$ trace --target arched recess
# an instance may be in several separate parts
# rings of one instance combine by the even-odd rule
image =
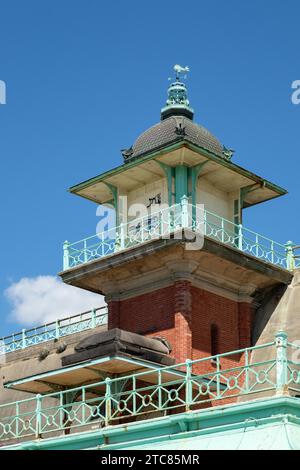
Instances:
[[[215,356],[219,354],[220,354],[220,350],[219,345],[220,347],[219,329],[218,325],[216,323],[212,323],[210,327],[210,342],[211,356]]]

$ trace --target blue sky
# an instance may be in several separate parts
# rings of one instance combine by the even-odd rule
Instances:
[[[54,276],[62,268],[62,242],[66,239],[73,241],[95,233],[96,205],[65,192],[69,186],[93,176],[121,163],[120,149],[128,147],[141,132],[158,121],[160,109],[165,101],[171,67],[176,63],[190,66],[191,71],[188,81],[189,97],[196,114],[196,121],[209,129],[227,146],[235,149],[235,162],[288,189],[289,195],[249,209],[245,214],[245,225],[280,242],[290,239],[300,244],[298,205],[300,193],[299,132],[300,107],[291,103],[291,83],[300,78],[298,45],[299,45],[300,2],[217,0],[208,1],[133,1],[35,0],[0,0],[0,79],[7,83],[7,105],[0,105],[1,207],[0,309],[1,319],[0,336],[22,328],[22,319],[9,320],[12,307],[3,293],[13,283],[18,283],[23,277]]]

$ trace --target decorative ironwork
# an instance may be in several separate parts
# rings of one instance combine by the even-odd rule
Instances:
[[[152,369],[124,377],[115,378],[63,391],[42,395],[8,404],[1,405],[0,436],[1,441],[17,439],[25,437],[37,438],[50,436],[54,432],[68,432],[70,428],[78,430],[91,429],[97,421],[101,427],[137,420],[140,415],[145,419],[160,415],[171,414],[210,407],[212,403],[223,405],[235,401],[237,397],[246,396],[257,398],[262,391],[264,396],[284,394],[289,390],[293,393],[300,394],[300,361],[294,359],[294,353],[300,354],[300,345],[293,343],[289,343],[285,332],[278,332],[274,341],[257,346],[186,362],[175,366]],[[264,360],[257,361],[258,354]]]
[[[10,353],[49,341],[54,340],[102,325],[107,323],[107,308],[105,307],[95,309],[65,318],[30,329],[24,329],[20,332],[0,339],[0,355]]]
[[[148,241],[160,238],[170,238],[172,233],[181,228],[199,231],[206,236],[256,258],[284,269],[291,270],[300,265],[300,259],[294,256],[293,244],[289,241],[285,246],[246,228],[240,224],[236,224],[218,215],[206,210],[202,211],[188,203],[187,198],[183,197],[181,203],[166,208],[151,214],[151,219],[147,216],[130,222],[74,243],[64,242],[64,270],[77,266],[90,261],[111,255],[120,250],[124,250]]]

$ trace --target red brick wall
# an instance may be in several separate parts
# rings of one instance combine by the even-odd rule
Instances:
[[[160,335],[169,340],[173,347],[172,356],[179,362],[184,362],[187,358],[196,359],[211,355],[211,344],[210,331],[212,322],[218,327],[219,337],[219,353],[230,351],[249,346],[251,339],[252,310],[250,305],[246,303],[240,303],[192,286],[189,281],[176,281],[173,286],[160,289],[125,300],[109,302],[109,328],[118,327],[125,330],[152,336]]]
[[[174,345],[175,318],[174,320],[174,286],[163,288],[149,293],[140,295],[136,297],[125,300],[108,302],[109,314],[109,328],[118,327],[125,330],[141,334],[154,336],[159,335],[163,336]]]
[[[239,334],[240,348],[244,348],[248,347],[251,343],[251,330],[254,317],[254,313],[253,306],[248,303],[239,303]]]
[[[192,286],[193,310],[192,322],[193,338],[192,344],[193,350],[193,358],[210,355],[211,351],[210,331],[212,323],[218,327],[219,337],[219,353],[239,349],[239,303],[234,301]]]
[[[171,356],[175,358],[176,363],[181,363],[188,359],[197,360],[211,355],[211,324],[216,325],[218,332],[218,354],[251,346],[251,326],[253,314],[251,305],[246,303],[240,303],[192,286],[189,281],[176,281],[173,286],[159,289],[150,293],[140,295],[126,300],[109,302],[109,328],[118,327],[125,330],[151,336],[163,336],[174,346]],[[244,358],[240,355],[231,355],[221,359],[221,369],[224,377],[236,375],[240,372],[225,372],[225,369],[233,367],[243,363]],[[216,370],[216,365],[212,360],[207,360],[193,365],[193,372],[199,374],[213,373],[212,379]],[[228,403],[235,400],[235,398],[224,399],[213,403],[213,405]],[[239,383],[244,382],[242,374],[239,378]],[[234,394],[238,393],[235,388]]]

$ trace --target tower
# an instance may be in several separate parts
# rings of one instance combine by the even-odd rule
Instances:
[[[287,248],[242,227],[243,211],[248,207],[285,194],[285,190],[239,166],[232,161],[233,152],[221,144],[208,130],[194,122],[194,110],[190,107],[184,75],[189,69],[175,65],[176,76],[169,86],[166,105],[162,108],[160,121],[138,137],[130,148],[122,151],[124,163],[115,169],[72,187],[70,192],[102,205],[113,205],[116,213],[116,228],[99,234],[80,243],[65,243],[65,268],[61,275],[64,282],[105,295],[108,306],[108,327],[121,329],[148,336],[164,336],[173,346],[172,355],[177,362],[250,346],[257,294],[289,282],[291,275],[288,269]],[[196,248],[191,240],[197,231],[204,235],[203,246]],[[186,209],[188,213],[186,221],[182,215]],[[146,209],[136,211],[139,206]]]
[[[161,110],[160,121],[138,137],[132,146],[122,151],[123,163],[118,167],[70,188],[72,193],[113,210],[113,219],[102,218],[102,230],[78,242],[65,242],[63,248],[63,269],[60,275],[64,282],[105,296],[108,310],[88,312],[3,339],[3,349],[9,360],[1,368],[0,443],[6,449],[153,449],[172,449],[172,441],[176,439],[177,449],[228,448],[290,448],[300,443],[299,364],[292,354],[300,348],[294,341],[298,330],[299,264],[293,243],[280,244],[243,226],[243,213],[248,207],[285,194],[285,190],[235,163],[232,152],[206,129],[194,122],[194,111],[189,102],[185,78],[188,68],[175,65],[175,78],[169,86],[166,104]],[[289,330],[289,342],[285,331],[277,331],[284,327]]]

